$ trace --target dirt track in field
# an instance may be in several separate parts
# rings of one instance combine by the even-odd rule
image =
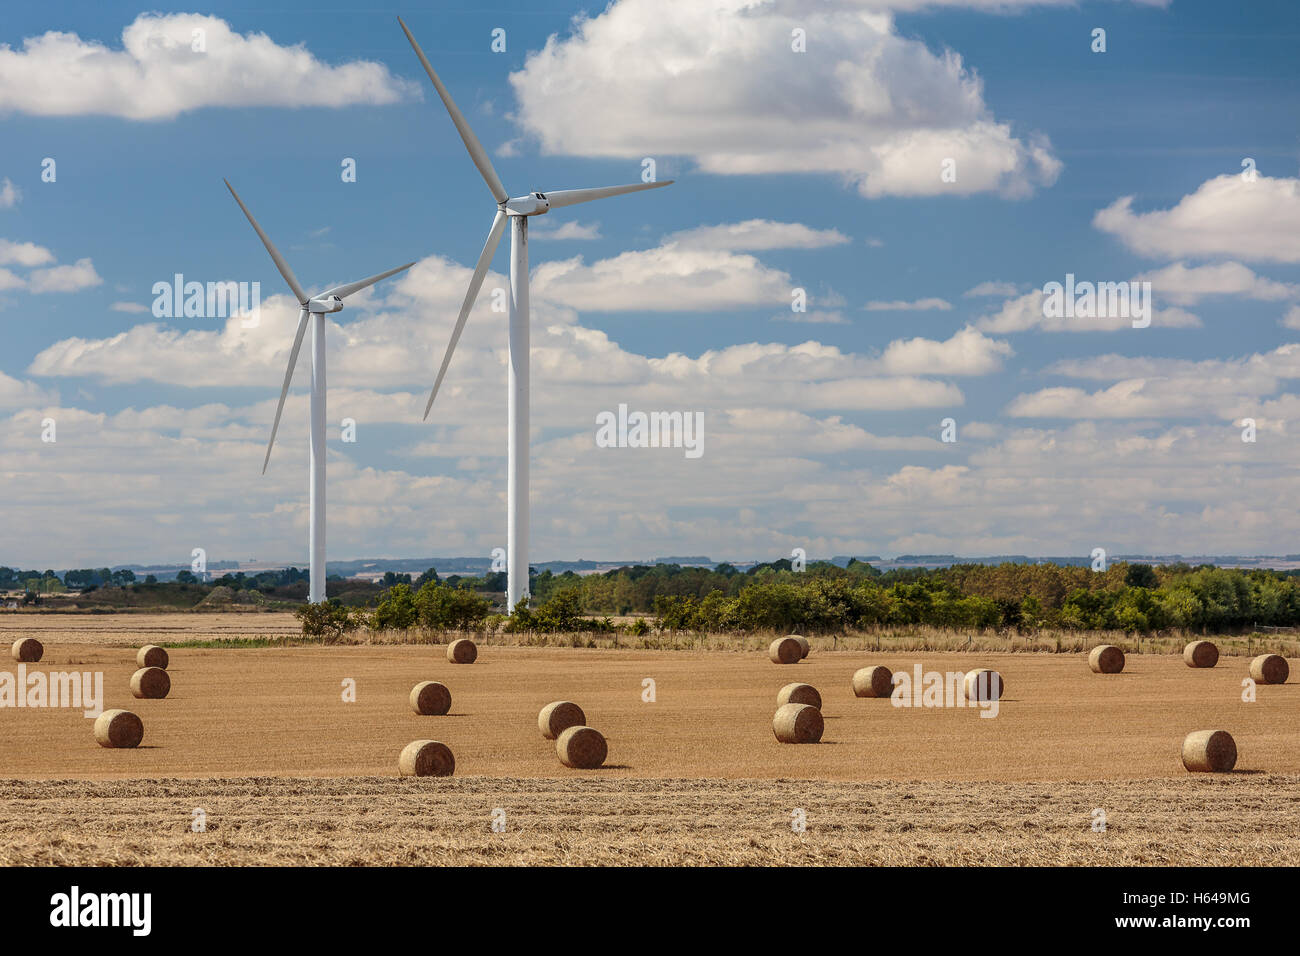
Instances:
[[[80,709],[0,709],[0,786],[0,863],[833,863],[1300,864],[1300,683],[1262,687],[1254,703],[1241,701],[1247,659],[1225,656],[1214,670],[1192,670],[1173,656],[1130,655],[1123,675],[1094,676],[1081,655],[816,652],[798,665],[777,666],[758,653],[483,647],[474,665],[452,665],[440,645],[233,649],[173,648],[171,696],[162,701],[135,701],[128,692],[135,647],[49,642],[38,670],[103,671],[107,707],[129,707],[145,721],[144,746],[123,752],[99,748]],[[997,718],[981,718],[976,707],[907,709],[851,695],[850,678],[856,668],[877,662],[903,672],[997,668],[1008,684]],[[560,698],[578,701],[610,742],[609,765],[598,771],[566,770],[535,726],[540,706]],[[827,732],[819,746],[781,745],[771,735],[777,689],[798,679],[821,690]],[[1229,729],[1239,745],[1238,773],[1188,775],[1178,757],[1187,731]],[[446,741],[457,757],[456,777],[437,780],[397,780],[396,756],[408,741],[426,737]],[[451,715],[416,717],[406,702],[413,683],[441,679],[452,691]],[[206,834],[189,830],[196,806],[209,815]],[[494,807],[506,810],[507,832],[490,831]],[[795,807],[808,814],[805,834],[789,827]],[[1096,808],[1107,812],[1107,832],[1091,831]],[[356,703],[343,702],[343,681],[356,681]],[[643,701],[645,679],[654,679],[655,702]]]
[[[425,778],[174,780],[118,782],[0,782],[0,864],[371,865],[585,864],[880,865],[1300,865],[1300,778],[1257,775],[1102,783],[851,783],[816,781],[616,780],[590,775],[569,779]],[[203,809],[204,832],[193,832],[196,808]],[[804,833],[793,829],[794,810],[803,810]],[[1105,831],[1093,831],[1099,808],[1105,812]]]

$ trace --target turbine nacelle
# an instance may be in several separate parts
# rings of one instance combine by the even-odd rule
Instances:
[[[314,314],[341,312],[344,306],[341,298],[337,295],[324,294],[310,299],[306,306],[307,311]]]
[[[525,196],[512,198],[501,204],[501,208],[510,216],[529,216],[545,214],[550,210],[550,203],[545,194],[538,192],[534,192]]]

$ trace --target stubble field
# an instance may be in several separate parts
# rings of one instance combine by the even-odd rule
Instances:
[[[953,864],[1300,864],[1300,686],[1262,686],[1254,703],[1241,700],[1247,659],[1225,656],[1213,670],[1193,670],[1171,655],[1131,655],[1121,676],[1092,675],[1083,655],[818,651],[799,664],[781,667],[752,652],[483,647],[475,665],[452,665],[440,645],[172,649],[172,693],[165,701],[134,700],[127,689],[136,645],[161,638],[142,631],[81,644],[47,634],[42,670],[104,671],[107,707],[128,707],[144,719],[145,739],[139,750],[106,750],[93,743],[90,720],[74,709],[0,709],[0,863],[706,863]],[[996,719],[981,718],[977,708],[896,708],[887,700],[855,699],[849,685],[854,669],[879,662],[896,671],[999,669],[1008,685]],[[607,766],[594,772],[564,769],[536,727],[537,710],[554,699],[576,700],[610,741]],[[826,732],[818,746],[781,745],[770,732],[776,691],[794,679],[815,685],[822,693]],[[1197,729],[1229,729],[1241,751],[1236,773],[1189,775],[1178,760],[1183,736]],[[457,756],[455,778],[398,780],[396,754],[419,737],[443,740]],[[411,714],[406,695],[419,680],[442,680],[454,697],[448,717]],[[206,830],[192,830],[195,809],[203,809]],[[224,615],[189,619],[211,629]]]

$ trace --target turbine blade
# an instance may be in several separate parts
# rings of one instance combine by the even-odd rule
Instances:
[[[400,17],[398,21],[445,106],[471,157],[498,203],[505,202],[509,197],[486,152],[444,85],[436,73],[419,45]]]
[[[307,326],[307,321],[310,313],[305,308],[300,311],[300,318],[294,343],[291,352],[267,450],[262,471],[263,476],[265,474],[278,429],[283,409]]]
[[[229,190],[261,239],[279,271],[288,284],[301,305],[306,305],[308,297],[302,289],[288,264],[255,219],[228,181],[223,179]]]
[[[507,216],[505,212],[498,209],[469,286],[440,369],[425,409],[423,419],[427,419],[467,320],[470,311],[475,301],[503,233]]]
[[[332,288],[321,294],[323,296],[336,295],[343,299],[388,277],[408,269],[416,263],[412,262],[399,267],[365,279]]]
[[[671,185],[673,180],[639,183],[626,185],[555,191],[544,193],[552,209],[609,197]]]

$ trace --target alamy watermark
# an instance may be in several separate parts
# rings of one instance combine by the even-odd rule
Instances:
[[[704,412],[628,411],[628,405],[620,402],[617,412],[601,411],[596,416],[596,446],[602,448],[683,448],[686,459],[699,459],[703,453]]]
[[[202,283],[195,281],[186,282],[182,273],[176,273],[171,281],[159,281],[154,284],[151,291],[155,297],[151,313],[157,318],[191,318],[210,319],[239,318],[243,328],[256,328],[260,323],[260,282],[238,282],[230,280]]]
[[[978,707],[981,711],[980,718],[995,718],[999,711],[1001,682],[988,671],[980,672],[974,683],[976,692],[973,700],[968,700],[965,687],[967,674],[963,672],[923,671],[922,665],[916,663],[912,675],[901,671],[893,674],[894,689],[891,695],[891,705],[900,708]],[[994,680],[998,681],[997,693],[991,686]]]
[[[104,672],[28,671],[26,664],[19,664],[17,672],[0,671],[0,708],[82,708],[84,717],[97,717],[103,713],[104,689]]]
[[[1152,298],[1152,285],[1151,281],[1115,282],[1076,282],[1074,273],[1067,273],[1064,283],[1052,281],[1043,286],[1043,316],[1050,319],[1071,318],[1119,318],[1132,319],[1132,328],[1147,328],[1151,322]]]

